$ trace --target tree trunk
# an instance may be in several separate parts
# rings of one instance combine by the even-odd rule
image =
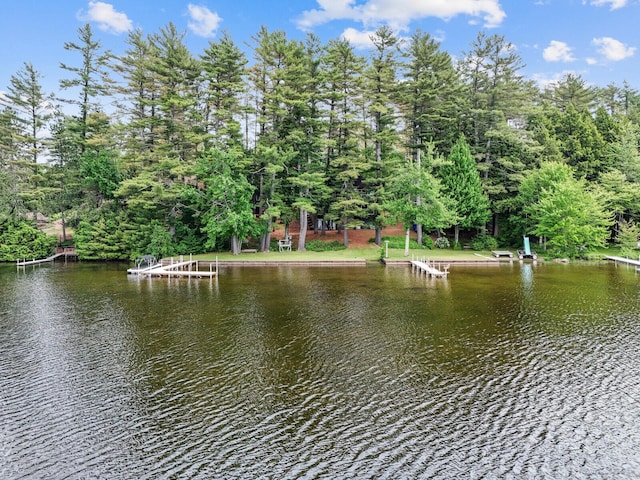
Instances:
[[[417,242],[419,245],[423,245],[423,229],[421,224],[417,224],[416,228],[417,238]]]
[[[406,231],[405,244],[405,248],[404,255],[406,258],[409,254],[410,234],[410,228],[407,228]]]
[[[237,235],[233,235],[231,239],[231,243],[232,255],[239,255],[241,248],[241,242],[238,237]]]
[[[375,232],[375,243],[377,246],[381,246],[382,240],[382,228],[380,227],[376,227]]]
[[[345,247],[348,247],[348,242],[349,244],[348,237],[348,228],[345,226],[343,230],[343,243]]]
[[[61,211],[61,217],[62,237],[62,241],[65,242],[66,242],[67,238],[66,231],[66,223],[64,213],[65,212]]]
[[[305,251],[305,247],[307,230],[308,216],[308,212],[304,209],[300,209],[300,228],[298,244],[297,251]]]
[[[455,225],[454,230],[454,244],[453,246],[457,245],[459,240],[459,225]]]
[[[267,223],[267,226],[266,233],[261,237],[260,248],[262,252],[268,252],[270,249],[270,241],[272,220],[270,218]]]
[[[493,231],[492,233],[495,238],[497,238],[499,234],[499,217],[498,213],[495,213],[493,219]]]

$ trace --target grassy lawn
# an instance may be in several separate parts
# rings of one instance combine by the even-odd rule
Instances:
[[[320,252],[305,251],[301,252],[294,250],[290,252],[280,252],[276,251],[251,253],[242,253],[236,256],[228,252],[213,252],[204,254],[194,255],[194,259],[209,261],[217,260],[222,261],[248,262],[255,261],[266,262],[270,261],[277,262],[292,261],[296,262],[307,261],[334,261],[355,260],[378,261],[382,258],[384,247],[378,247],[373,244],[367,247],[360,248],[352,247],[344,250]],[[437,261],[473,261],[496,260],[491,251],[485,251],[441,249],[410,249],[408,257],[404,256],[404,249],[398,249],[388,248],[388,256],[389,260],[411,260],[412,257]],[[592,259],[602,259],[607,255],[618,255],[618,248],[607,248],[592,252],[588,257]],[[514,255],[513,259],[517,260],[517,254],[516,249],[501,249],[511,251]],[[544,253],[538,252],[539,259],[544,259]]]
[[[294,250],[290,252],[274,252],[242,253],[236,256],[228,252],[214,252],[192,256],[195,260],[213,260],[217,258],[221,261],[272,261],[276,262],[297,261],[330,261],[355,260],[380,261],[384,248],[372,245],[364,248],[349,248],[345,250],[320,252],[299,252]],[[489,252],[467,250],[461,251],[456,251],[449,249],[434,249],[430,250],[422,249],[409,250],[409,257],[404,257],[404,249],[388,249],[388,256],[389,260],[410,260],[412,256],[440,261],[453,260],[460,260],[477,261],[489,258],[494,259],[493,255]]]

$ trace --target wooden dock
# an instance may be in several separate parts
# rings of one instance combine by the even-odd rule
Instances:
[[[617,263],[621,263],[635,266],[637,270],[638,269],[640,268],[640,260],[635,260],[622,257],[612,256],[606,256],[605,259],[613,261]]]
[[[421,260],[416,259],[412,259],[410,263],[411,263],[412,269],[420,273],[425,273],[427,276],[440,278],[448,276],[449,270],[449,265],[443,265],[439,263],[435,263],[431,261],[425,259]]]
[[[19,267],[23,266],[40,264],[44,263],[53,262],[59,258],[65,258],[65,260],[70,257],[77,257],[76,253],[75,248],[65,248],[63,249],[58,249],[55,254],[43,259],[37,259],[17,261],[16,265]]]
[[[211,278],[217,275],[217,264],[214,272],[212,262],[207,262],[209,266],[209,270],[200,270],[199,260],[190,259],[185,261],[182,257],[175,263],[173,257],[167,262],[162,262],[142,268],[129,268],[126,273],[143,277],[157,277],[176,278],[180,277],[197,278]]]

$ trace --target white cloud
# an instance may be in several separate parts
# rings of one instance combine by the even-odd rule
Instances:
[[[610,37],[602,37],[600,38],[593,38],[592,44],[598,47],[597,51],[604,56],[606,60],[613,61],[620,61],[633,56],[636,49],[635,47],[629,47],[617,40]]]
[[[586,63],[591,66],[598,64],[597,59],[596,59],[592,57],[588,57],[587,59],[586,57]]]
[[[549,76],[548,74],[534,74],[532,78],[537,85],[543,90],[554,87],[560,82],[569,74],[575,75],[579,75],[581,74],[574,71],[566,70],[565,71],[559,72],[554,73]]]
[[[546,61],[553,62],[571,62],[575,60],[572,53],[572,49],[567,43],[559,41],[552,40],[549,46],[544,49],[543,53],[543,57]]]
[[[434,17],[448,20],[459,15],[466,15],[483,20],[486,27],[495,27],[501,24],[506,16],[500,5],[499,0],[368,0],[356,4],[356,0],[316,0],[320,8],[304,11],[297,21],[298,27],[304,30],[335,20],[350,20],[359,22],[366,26],[377,25],[383,23],[387,24],[393,29],[399,31],[407,30],[410,22],[428,17]]]
[[[341,37],[348,41],[354,47],[360,49],[367,49],[373,46],[373,43],[371,39],[372,35],[374,35],[375,31],[359,31],[353,28],[346,28],[342,34]]]
[[[189,29],[196,35],[204,37],[210,37],[214,36],[217,29],[222,20],[222,18],[216,13],[210,11],[207,7],[190,4],[188,6],[188,13],[191,20],[188,24]]]
[[[621,8],[626,6],[628,2],[628,0],[591,0],[591,5],[600,6],[605,6],[609,4],[610,5],[610,9],[613,10]]]
[[[112,33],[119,34],[128,31],[132,29],[132,22],[125,13],[117,12],[112,5],[108,3],[89,1],[87,13],[79,12],[78,17],[81,21],[96,22],[99,29]]]

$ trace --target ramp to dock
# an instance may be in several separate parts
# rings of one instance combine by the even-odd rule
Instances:
[[[422,272],[432,277],[446,277],[448,274],[449,265],[444,265],[436,264],[427,260],[416,260],[412,259],[411,261],[412,269],[415,269],[418,273]]]
[[[77,255],[74,248],[65,248],[61,251],[59,251],[52,255],[46,258],[41,259],[23,260],[16,263],[18,267],[22,266],[33,265],[44,263],[52,262],[59,258],[64,257],[65,259],[68,257],[77,257]]]
[[[198,260],[181,260],[174,263],[172,258],[169,264],[159,263],[143,268],[129,268],[126,273],[148,277],[168,277],[211,278],[217,275],[217,266],[215,272],[209,262],[209,270],[200,270]]]
[[[635,260],[622,257],[614,256],[606,256],[605,259],[613,261],[617,263],[621,263],[631,265],[638,267],[640,267],[640,260]]]

